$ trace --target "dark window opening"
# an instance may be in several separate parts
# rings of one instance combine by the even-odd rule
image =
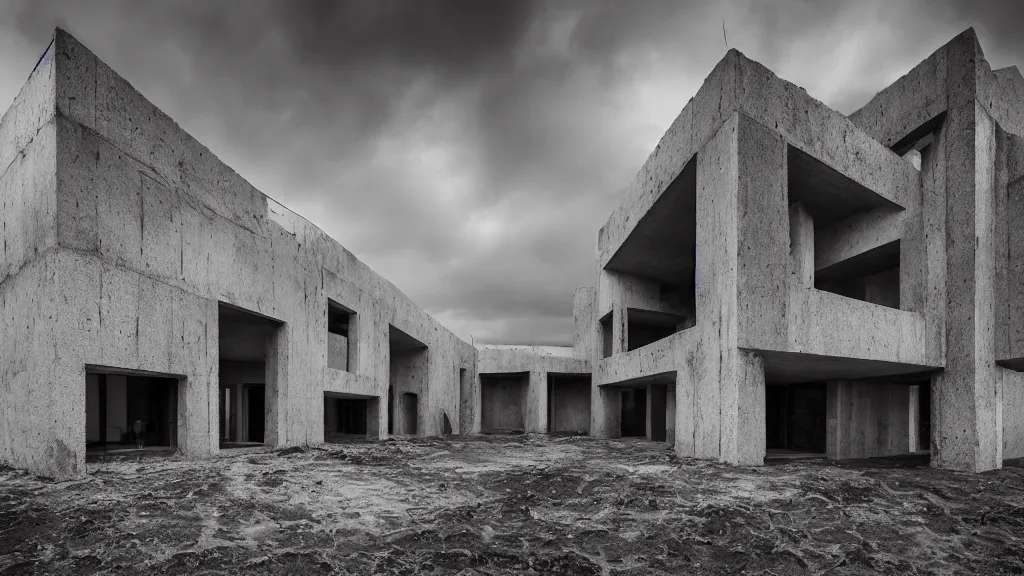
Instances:
[[[629,308],[627,312],[627,350],[631,351],[663,339],[690,326],[687,322],[688,318],[678,314]]]
[[[612,356],[613,328],[612,322],[613,316],[613,312],[610,312],[599,320],[602,340],[602,358],[607,358]]]
[[[356,354],[355,339],[356,315],[354,311],[331,300],[328,300],[328,364],[330,368],[351,372],[355,372],[354,362]]]
[[[86,437],[87,455],[118,450],[172,451],[177,448],[177,435],[179,379],[172,377],[86,371]]]
[[[896,309],[900,308],[900,241],[897,240],[815,272],[815,288],[850,298]]]

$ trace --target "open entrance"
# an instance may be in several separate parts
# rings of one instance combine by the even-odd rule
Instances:
[[[766,447],[770,457],[825,455],[826,450],[826,401],[827,389],[824,383],[809,383],[807,384],[770,384],[766,386]]]
[[[267,415],[276,399],[267,392],[277,387],[268,385],[274,377],[268,373],[268,358],[276,355],[277,338],[282,322],[222,303],[219,308],[219,392],[220,448],[232,448],[263,444],[267,441]]]
[[[419,395],[425,387],[428,373],[428,348],[425,344],[394,326],[389,326],[390,378],[388,398],[388,426],[389,434],[404,435],[415,435],[420,431],[419,418]]]
[[[495,434],[524,432],[526,427],[526,397],[529,381],[529,372],[522,373],[480,374],[481,406],[481,432]]]
[[[86,437],[87,455],[100,455],[114,451],[123,452],[128,451],[143,452],[153,454],[173,452],[177,446],[178,398],[181,376],[174,376],[141,374],[136,372],[119,372],[115,369],[89,368],[86,374]]]
[[[568,374],[548,373],[548,430],[550,434],[565,434],[588,435],[590,430],[591,402],[591,376],[586,374]]]
[[[365,439],[368,435],[369,413],[372,397],[335,393],[324,393],[324,436],[325,442],[339,442],[348,440]]]
[[[621,390],[621,408],[620,437],[647,437],[647,387],[629,387]]]

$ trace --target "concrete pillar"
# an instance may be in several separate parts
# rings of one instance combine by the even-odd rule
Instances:
[[[666,425],[666,441],[669,446],[674,446],[676,441],[676,408],[675,404],[676,398],[676,389],[677,383],[674,381],[666,387],[666,415],[665,419]]]
[[[699,284],[696,297],[697,331],[701,341],[683,379],[693,379],[692,456],[742,464],[763,464],[766,443],[764,357],[738,348],[742,337],[745,345],[777,343],[785,335],[785,291],[787,210],[786,205],[786,145],[779,135],[743,115],[733,114],[697,155],[697,239]],[[682,429],[690,415],[681,414],[686,386],[677,386],[677,454],[688,456],[692,448]],[[741,230],[740,214],[757,213],[758,218],[744,220]]]
[[[994,287],[995,257],[994,234],[995,212],[995,124],[975,98],[977,49],[954,52],[958,56],[949,62],[948,85],[950,103],[944,124],[939,133],[939,145],[943,147],[946,165],[945,182],[946,233],[945,326],[946,356],[945,370],[932,376],[933,435],[934,443],[931,462],[934,467],[978,472],[998,468],[1002,466],[1001,378],[995,364],[995,336]]]
[[[529,373],[524,407],[526,414],[525,428],[528,433],[544,433],[548,431],[548,391],[547,372],[537,370],[533,370]]]
[[[792,285],[807,288],[814,288],[814,268],[815,264],[814,241],[814,225],[812,217],[800,202],[792,204],[789,208],[790,256],[790,270],[794,279]]]
[[[596,438],[619,438],[621,434],[621,388],[613,386],[594,386],[592,390],[591,435]]]
[[[289,441],[286,424],[285,416],[288,412],[285,404],[288,399],[287,389],[289,365],[288,361],[289,351],[288,332],[289,328],[287,324],[282,324],[267,338],[265,367],[266,373],[265,398],[265,429],[264,444],[271,446],[287,445]]]

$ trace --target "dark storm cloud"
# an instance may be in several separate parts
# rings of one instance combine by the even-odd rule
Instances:
[[[55,24],[62,25],[259,189],[312,220],[461,335],[485,342],[566,344],[570,341],[573,288],[594,283],[595,235],[662,134],[726,50],[721,24],[728,28],[728,43],[846,113],[966,26],[967,3],[933,4],[818,0],[737,0],[733,2],[658,0],[313,0],[249,1],[25,0],[0,7],[0,34],[9,26],[42,51]],[[994,38],[982,44],[1006,51],[1016,46],[1014,5],[981,8],[979,29],[991,25]]]

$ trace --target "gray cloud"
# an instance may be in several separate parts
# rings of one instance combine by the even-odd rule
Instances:
[[[486,342],[566,344],[571,340],[572,290],[593,283],[595,235],[662,134],[725,51],[722,22],[728,27],[729,43],[846,113],[972,22],[993,35],[982,40],[1006,59],[1018,53],[1013,4],[967,13],[967,3],[911,3],[768,0],[705,1],[531,0],[327,0],[234,2],[226,0],[163,2],[151,0],[22,0],[0,8],[0,33],[14,32],[40,51],[57,23],[64,26],[254,185],[317,224],[463,336]]]

